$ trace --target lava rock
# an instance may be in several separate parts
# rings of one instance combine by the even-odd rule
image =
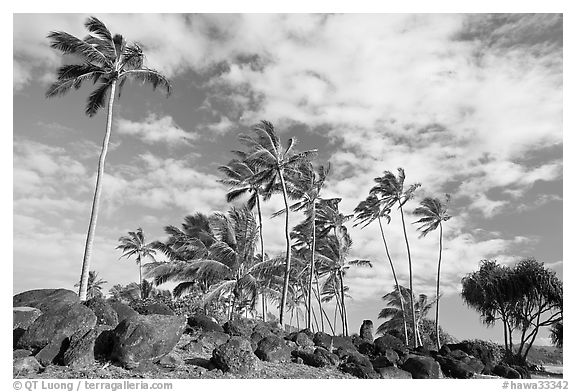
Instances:
[[[313,342],[315,346],[321,347],[327,350],[332,351],[333,347],[333,337],[330,335],[326,333],[322,332],[316,332],[313,338]]]
[[[391,349],[396,351],[400,355],[407,354],[408,350],[407,346],[405,345],[403,341],[389,334],[385,334],[374,341],[374,345],[376,354],[384,355],[387,349]]]
[[[241,336],[247,338],[249,338],[252,333],[255,324],[254,320],[243,318],[236,319],[230,320],[224,324],[223,328],[225,333],[229,334],[231,336]]]
[[[400,369],[394,366],[388,366],[390,367],[378,368],[377,371],[380,375],[380,378],[385,379],[412,379],[412,374],[409,372]]]
[[[519,379],[521,378],[521,374],[516,370],[508,366],[501,364],[497,364],[493,369],[493,374],[503,378],[510,379]]]
[[[429,357],[422,356],[410,355],[403,364],[401,368],[406,371],[411,372],[413,379],[437,379],[442,377],[441,369],[439,363],[433,359]]]
[[[394,350],[390,349],[386,349],[384,354],[376,358],[372,362],[373,366],[375,369],[393,366],[397,365],[399,361],[399,356]]]
[[[238,336],[232,336],[229,341],[220,346],[214,350],[211,361],[215,364],[217,368],[225,372],[243,374],[260,369],[260,361],[252,351],[250,342],[245,338]]]
[[[117,301],[108,301],[108,302],[112,308],[117,314],[118,322],[119,323],[128,318],[139,314],[138,312],[133,309],[129,306],[121,302]]]
[[[373,342],[374,338],[373,337],[373,322],[370,320],[364,320],[360,328],[360,332],[359,334],[360,338],[361,338],[370,342]]]
[[[256,356],[260,359],[264,361],[273,362],[286,362],[290,361],[291,354],[291,350],[285,343],[284,339],[281,338],[274,335],[271,335],[261,339],[255,352]]]
[[[70,338],[70,345],[63,355],[63,364],[73,369],[85,368],[93,364],[95,360],[94,351],[95,342],[98,335],[98,331],[94,329],[83,335],[75,335]]]
[[[380,378],[379,374],[371,367],[372,366],[368,367],[362,366],[356,363],[348,363],[348,362],[339,366],[339,370],[345,373],[351,374],[355,377],[362,379],[373,379]]]
[[[186,326],[186,318],[183,316],[174,316],[153,314],[151,315],[141,315],[133,316],[121,322],[113,331],[113,349],[111,357],[116,360],[123,366],[130,369],[138,366],[143,362],[152,362],[160,358],[168,353],[173,349],[180,339]]]
[[[462,361],[448,356],[437,355],[435,359],[440,365],[442,372],[449,377],[454,378],[463,379],[467,379],[472,378],[475,372],[472,368]]]
[[[35,374],[39,372],[41,368],[40,364],[32,355],[27,357],[14,359],[13,362],[13,372],[14,376],[22,375],[27,374]]]
[[[206,332],[219,332],[223,333],[224,329],[217,323],[209,317],[205,315],[201,314],[196,314],[188,317],[187,323],[190,328],[196,328]]]
[[[43,312],[51,311],[66,305],[79,304],[80,300],[77,294],[71,290],[61,289],[34,289],[36,290],[31,290],[20,293],[13,296],[13,307],[31,307],[36,308]]]
[[[139,309],[139,313],[143,315],[164,315],[171,316],[175,315],[174,311],[170,307],[165,304],[161,303],[152,303],[143,306]]]
[[[118,325],[118,314],[110,304],[109,302],[102,298],[96,297],[86,301],[85,305],[94,312],[97,318],[97,325],[108,325],[114,328]]]

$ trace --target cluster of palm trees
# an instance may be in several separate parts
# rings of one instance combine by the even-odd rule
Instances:
[[[205,293],[205,302],[230,297],[230,317],[242,309],[253,309],[259,297],[265,318],[268,300],[278,302],[280,323],[284,324],[288,310],[298,318],[301,305],[306,309],[306,326],[311,329],[313,318],[317,329],[324,329],[324,320],[335,331],[338,312],[343,334],[348,335],[348,322],[346,308],[347,287],[344,283],[345,272],[352,266],[372,266],[369,260],[349,260],[352,241],[345,224],[353,218],[365,226],[377,219],[397,290],[401,289],[382,226],[382,219],[389,223],[391,210],[396,206],[401,216],[409,273],[409,291],[413,292],[412,260],[405,224],[404,207],[420,184],[411,185],[404,189],[405,172],[400,168],[398,176],[386,171],[352,215],[345,215],[338,210],[339,199],[323,199],[320,195],[329,171],[329,166],[314,167],[312,160],[317,150],[295,151],[296,140],[292,138],[284,146],[270,122],[261,121],[250,135],[240,135],[239,140],[246,150],[233,152],[234,158],[219,170],[226,176],[221,181],[230,187],[227,197],[229,202],[248,195],[245,206],[231,208],[227,214],[217,213],[209,217],[199,214],[187,216],[182,228],[167,226],[168,241],[146,243],[141,229],[120,238],[120,247],[124,257],[135,256],[140,270],[140,293],[143,289],[142,262],[160,251],[168,257],[166,262],[153,261],[145,267],[157,285],[167,281],[179,281],[173,294],[180,295],[196,287]],[[170,93],[171,85],[166,77],[144,65],[144,52],[139,44],[128,44],[120,34],[113,35],[99,19],[90,16],[84,24],[89,34],[84,40],[60,31],[48,34],[51,47],[81,61],[59,67],[56,80],[46,92],[47,97],[58,96],[79,88],[87,81],[92,81],[96,88],[89,96],[86,111],[87,116],[93,116],[106,105],[108,110],[105,134],[98,164],[96,183],[79,284],[79,297],[84,301],[87,296],[90,262],[100,201],[105,162],[111,134],[114,103],[128,79],[144,82]],[[274,215],[284,215],[285,253],[271,258],[265,252],[261,203],[266,202],[275,193],[282,193],[285,208]],[[439,296],[442,243],[442,222],[447,220],[446,203],[427,197],[414,212],[420,219],[422,236],[440,227],[437,290]],[[404,335],[408,341],[406,307],[410,313],[413,329],[417,331],[416,308],[411,294],[408,307],[400,294]],[[306,218],[291,230],[289,226],[290,213],[300,211]],[[335,300],[335,315],[332,324],[322,304]],[[438,303],[436,299],[436,327],[438,331]],[[318,313],[314,310],[313,297],[317,299]],[[252,212],[255,206],[257,211],[257,220]]]

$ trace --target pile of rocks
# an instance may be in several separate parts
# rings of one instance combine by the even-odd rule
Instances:
[[[413,378],[473,378],[482,374],[510,378],[527,377],[517,370],[495,362],[494,357],[482,346],[469,342],[447,345],[437,352],[419,348],[414,350],[407,347],[402,340],[387,334],[374,339],[372,321],[365,320],[358,335],[353,337],[332,336],[322,332],[314,333],[306,329],[286,334],[278,323],[243,318],[231,320],[222,325],[205,315],[179,316],[162,306],[148,306],[139,313],[127,305],[98,298],[82,303],[74,292],[62,289],[43,289],[29,291],[13,296],[13,346],[13,367],[15,376],[37,373],[47,366],[54,364],[80,369],[91,366],[97,361],[110,361],[127,369],[138,369],[156,366],[172,369],[188,366],[257,377],[264,363],[296,363],[318,368],[333,368],[358,378],[408,379]]]

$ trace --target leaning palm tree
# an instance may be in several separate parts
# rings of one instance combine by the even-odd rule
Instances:
[[[86,299],[98,298],[103,297],[102,289],[102,285],[103,285],[109,282],[99,279],[97,271],[89,271],[87,294]],[[73,287],[79,287],[81,283],[76,283]]]
[[[251,183],[250,179],[254,177],[257,172],[255,167],[246,161],[247,153],[242,151],[232,151],[238,157],[233,159],[226,165],[221,166],[217,169],[227,177],[218,181],[230,187],[226,195],[226,199],[229,203],[247,194],[250,195],[246,204],[251,211],[256,206],[258,216],[261,258],[263,262],[265,259],[265,252],[263,230],[263,222],[261,210],[261,197],[265,201],[270,199],[272,195],[272,189],[264,189],[261,184]],[[263,321],[266,321],[266,300],[264,289],[261,294]]]
[[[447,212],[447,206],[451,196],[446,195],[445,203],[436,198],[427,197],[422,200],[419,207],[414,210],[413,214],[422,218],[413,223],[422,225],[417,229],[421,232],[421,237],[425,236],[439,227],[439,250],[437,271],[436,298],[437,298],[436,305],[435,324],[437,349],[440,349],[439,313],[440,283],[440,277],[442,254],[442,249],[443,231],[442,222],[450,219],[451,217]]]
[[[289,210],[287,185],[285,177],[287,173],[297,171],[298,166],[311,158],[316,154],[317,150],[310,150],[302,152],[296,152],[294,148],[296,142],[296,138],[289,139],[288,145],[284,148],[271,122],[263,121],[253,128],[254,136],[244,135],[239,136],[240,142],[249,148],[246,160],[249,164],[254,166],[258,171],[248,182],[262,185],[266,191],[274,189],[279,184],[281,188],[285,207],[285,230],[286,252],[284,279],[280,309],[280,325],[284,325],[284,314],[288,291],[292,252],[289,225]]]
[[[79,62],[61,66],[58,70],[56,81],[49,87],[46,93],[47,98],[66,94],[73,88],[78,90],[85,81],[91,80],[98,87],[89,95],[85,113],[91,118],[104,106],[108,97],[108,107],[106,131],[98,164],[95,190],[84,252],[79,292],[80,299],[85,300],[93,244],[102,188],[101,182],[103,177],[106,156],[110,138],[112,122],[113,107],[117,89],[119,98],[123,87],[128,78],[152,84],[153,88],[162,87],[168,95],[171,89],[169,81],[157,71],[144,66],[144,54],[141,46],[137,44],[127,44],[122,35],[117,34],[113,36],[104,24],[95,17],[89,17],[84,25],[90,33],[84,40],[65,32],[57,31],[49,33],[50,46],[66,55],[76,58]]]
[[[144,234],[141,228],[139,228],[134,232],[128,232],[128,236],[123,236],[119,238],[120,245],[115,248],[120,249],[123,253],[120,258],[124,257],[129,258],[135,255],[136,259],[136,263],[139,268],[139,281],[141,294],[141,298],[143,298],[142,291],[142,261],[147,258],[149,258],[155,261],[155,257],[156,251],[152,244],[145,242]]]
[[[363,225],[362,228],[364,228],[374,221],[378,220],[379,227],[385,250],[390,266],[396,288],[400,287],[395,270],[394,264],[391,257],[388,247],[382,224],[382,219],[385,219],[389,224],[391,219],[389,214],[391,210],[382,208],[382,204],[378,197],[371,193],[364,201],[360,202],[354,211],[358,222],[353,226]],[[399,295],[404,336],[406,345],[409,345],[408,334],[406,323],[404,297],[405,296]]]
[[[383,176],[375,178],[376,185],[370,190],[370,194],[376,195],[381,201],[385,209],[390,209],[397,204],[400,211],[402,222],[404,236],[407,252],[409,271],[409,287],[411,292],[413,292],[413,283],[412,262],[410,248],[406,230],[403,207],[413,196],[414,192],[421,184],[415,184],[411,185],[406,189],[404,189],[405,173],[402,168],[398,168],[398,177],[389,171],[385,171]],[[416,318],[415,309],[413,301],[413,296],[409,296],[413,328],[416,329]],[[415,334],[414,339],[414,346],[416,347],[418,343]]]
[[[297,172],[290,173],[289,180],[291,197],[298,200],[298,201],[290,206],[292,212],[304,211],[307,219],[304,225],[308,224],[311,232],[311,243],[309,244],[310,252],[310,263],[308,287],[307,310],[307,328],[311,330],[312,314],[312,300],[313,284],[315,275],[315,252],[317,235],[316,234],[316,216],[317,204],[321,200],[320,193],[325,182],[330,169],[330,165],[322,166],[316,171],[310,161],[303,161]],[[274,216],[284,213],[284,209],[274,214]],[[320,297],[318,296],[319,307],[321,312],[321,306]],[[302,225],[301,229],[305,229]]]

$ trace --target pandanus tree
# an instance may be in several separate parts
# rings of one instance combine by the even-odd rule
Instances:
[[[385,171],[383,176],[375,178],[376,185],[370,190],[370,194],[376,195],[381,201],[385,209],[391,209],[397,204],[400,212],[407,253],[409,272],[409,289],[413,293],[413,274],[411,253],[406,228],[403,207],[413,196],[415,191],[421,184],[413,184],[404,189],[405,173],[402,168],[398,168],[398,177],[389,171]],[[416,329],[416,317],[413,297],[409,296],[413,328]],[[418,344],[415,334],[413,343],[415,348]]]
[[[120,245],[115,248],[120,249],[123,253],[120,258],[124,257],[129,258],[135,255],[135,261],[139,268],[139,277],[140,295],[144,299],[142,283],[143,285],[142,270],[142,261],[147,258],[151,259],[152,261],[156,261],[155,259],[156,251],[151,243],[146,243],[144,234],[141,228],[139,228],[134,232],[128,232],[128,236],[123,236],[119,238]]]
[[[130,79],[150,84],[155,88],[163,88],[169,95],[171,88],[169,81],[157,71],[144,66],[144,55],[142,47],[138,44],[127,44],[122,35],[117,34],[113,36],[106,26],[101,21],[94,17],[90,17],[84,24],[90,35],[83,39],[78,38],[68,33],[60,31],[50,32],[48,36],[51,47],[77,60],[76,63],[63,65],[58,69],[56,81],[49,87],[46,93],[47,98],[67,94],[72,88],[79,89],[85,81],[91,81],[97,87],[89,95],[85,113],[92,118],[108,101],[106,130],[98,163],[96,183],[84,253],[79,291],[80,300],[86,300],[90,263],[102,189],[102,182],[106,157],[111,133],[113,109],[116,93],[120,97],[122,89],[126,81]]]
[[[310,159],[316,154],[316,150],[311,150],[300,152],[295,151],[296,138],[290,138],[287,146],[283,146],[271,122],[263,121],[253,128],[253,136],[247,135],[240,135],[238,140],[248,148],[246,162],[256,168],[257,172],[248,182],[261,185],[266,189],[272,189],[279,184],[282,192],[285,209],[285,236],[286,246],[284,280],[280,308],[280,325],[284,325],[284,315],[288,291],[292,251],[289,224],[289,211],[288,194],[285,174],[297,171],[300,164]]]
[[[436,331],[436,344],[439,351],[440,347],[439,311],[440,285],[440,279],[443,243],[443,229],[442,222],[449,220],[451,217],[447,212],[447,208],[450,198],[447,194],[444,203],[440,199],[428,197],[422,200],[419,207],[414,210],[413,214],[421,218],[413,223],[422,225],[418,229],[421,233],[422,238],[439,227],[439,250],[437,266],[436,295],[435,327]]]
[[[356,215],[355,221],[359,221],[354,226],[362,225],[361,229],[364,228],[373,222],[377,220],[379,227],[386,254],[389,262],[395,285],[397,289],[400,287],[393,262],[389,250],[382,224],[383,218],[388,224],[390,221],[390,209],[383,208],[381,201],[378,197],[371,193],[364,201],[360,202],[354,211]],[[405,304],[403,295],[398,295],[399,303],[401,310],[400,314],[401,314],[405,344],[409,345],[406,321]]]
[[[261,256],[261,261],[265,260],[265,252],[263,230],[263,224],[261,204],[261,198],[265,201],[270,199],[273,193],[273,182],[269,183],[267,187],[263,187],[261,183],[255,183],[250,181],[257,174],[258,170],[253,164],[246,161],[247,153],[242,151],[233,151],[237,158],[231,160],[227,165],[221,165],[218,169],[227,177],[218,181],[230,187],[225,197],[228,203],[232,202],[246,195],[249,195],[246,204],[251,211],[256,207],[258,216],[259,232]],[[263,320],[266,321],[266,300],[264,289],[261,294]]]
[[[297,171],[288,173],[288,180],[290,196],[298,201],[290,206],[290,210],[294,212],[304,211],[306,217],[305,228],[310,230],[311,241],[308,245],[310,250],[310,258],[307,305],[307,328],[311,330],[312,316],[312,296],[314,279],[316,275],[315,270],[316,228],[316,216],[317,204],[321,200],[320,194],[329,172],[330,166],[320,166],[316,171],[310,161],[304,161],[300,165]],[[277,216],[286,212],[282,209],[272,216]],[[321,312],[321,306],[320,297],[318,296],[319,307]]]

